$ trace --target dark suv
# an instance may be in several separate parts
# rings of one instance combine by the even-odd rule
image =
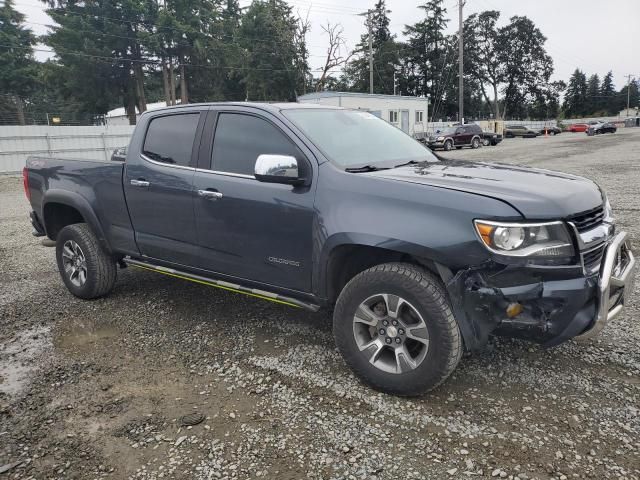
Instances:
[[[465,146],[469,146],[474,149],[478,148],[482,145],[483,133],[481,127],[475,124],[470,124],[466,125],[460,125],[451,127],[447,127],[441,130],[436,130],[436,132],[428,138],[427,143],[431,149],[443,148],[446,152],[455,148],[461,148]]]

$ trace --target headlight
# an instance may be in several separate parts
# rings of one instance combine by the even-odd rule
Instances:
[[[444,136],[441,136],[437,137],[436,141],[442,141],[446,138]]]
[[[533,257],[537,258],[544,257],[548,258],[571,257],[575,254],[570,235],[563,222],[535,223],[506,223],[478,220],[474,221],[477,233],[484,244],[489,250],[497,254],[518,257]]]

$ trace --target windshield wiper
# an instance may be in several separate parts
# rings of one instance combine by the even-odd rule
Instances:
[[[394,168],[402,167],[403,166],[418,164],[427,162],[425,161],[418,161],[412,160],[405,163],[399,164],[394,166]]]
[[[345,168],[345,171],[351,173],[358,173],[371,172],[381,170],[388,169],[388,167],[380,168],[382,167],[377,167],[370,165],[364,165],[366,166],[358,167],[353,167]]]

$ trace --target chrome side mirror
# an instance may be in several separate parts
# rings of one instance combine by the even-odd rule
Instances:
[[[299,172],[297,159],[292,156],[268,154],[261,154],[257,159],[254,171],[254,175],[257,180],[268,183],[278,183],[295,185],[305,181],[299,177]]]

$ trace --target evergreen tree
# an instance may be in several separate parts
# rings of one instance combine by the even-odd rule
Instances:
[[[501,45],[498,36],[497,23],[501,13],[497,11],[484,11],[477,15],[473,14],[468,17],[464,25],[465,71],[477,81],[479,89],[486,103],[491,105],[491,111],[496,119],[500,119],[501,111],[499,104],[499,90],[505,74],[503,65],[500,60],[500,52]]]
[[[394,88],[394,72],[398,71],[400,67],[399,55],[401,47],[395,40],[395,36],[391,35],[389,28],[390,21],[386,7],[385,0],[378,0],[371,16],[372,27],[374,70],[374,93],[393,94]],[[348,63],[345,69],[344,79],[350,90],[365,92],[370,92],[369,70],[369,40],[367,31],[361,38],[353,53],[354,59]]]
[[[600,94],[601,89],[599,76],[596,74],[592,74],[589,78],[587,82],[587,96],[585,110],[586,114],[595,114],[602,110],[603,104]]]
[[[616,105],[614,114],[627,109],[627,98],[629,98],[629,115],[633,115],[638,108],[640,108],[640,81],[633,79],[628,86],[626,84],[620,91],[618,98],[618,102],[611,102]],[[626,95],[628,91],[630,95]]]
[[[569,118],[578,117],[585,115],[587,106],[587,83],[586,76],[580,69],[576,69],[570,78],[567,89],[563,106],[565,116]]]
[[[36,66],[33,56],[32,48],[35,42],[35,38],[31,31],[24,26],[25,16],[14,9],[12,0],[5,0],[4,4],[0,6],[0,113],[4,113],[0,118],[0,124],[4,122],[25,124],[24,99],[35,90],[36,82]]]
[[[418,7],[423,11],[424,19],[412,25],[406,25],[404,33],[408,37],[406,52],[404,56],[406,76],[406,89],[410,94],[418,96],[427,96],[431,105],[435,105],[445,89],[443,83],[446,79],[445,70],[448,70],[455,60],[453,51],[445,36],[444,31],[448,22],[443,0],[430,0]]]
[[[522,16],[515,16],[510,19],[510,23],[498,30],[498,43],[500,47],[498,51],[498,59],[504,69],[503,86],[504,102],[501,118],[506,118],[507,112],[511,117],[528,118],[528,107],[533,98],[537,96],[540,90],[544,90],[546,96],[550,87],[550,78],[553,72],[553,61],[544,48],[546,38],[529,18]]]
[[[266,1],[254,1],[243,15],[239,33],[239,42],[246,52],[246,60],[244,71],[244,82],[247,100],[272,101],[294,101],[299,80],[303,74],[296,39],[298,24],[291,11],[291,7],[283,0],[268,0]]]
[[[615,87],[613,83],[613,75],[610,70],[605,76],[602,81],[599,94],[602,108],[607,115],[613,115],[618,113],[616,102],[617,97]]]
[[[125,107],[131,123],[135,123],[135,112],[146,110],[146,100],[144,88],[145,67],[149,64],[142,46],[143,35],[151,33],[145,20],[151,12],[148,3],[142,0],[123,2],[97,2],[93,1],[78,3],[73,0],[61,0],[54,3],[47,11],[56,23],[49,34],[44,38],[45,42],[54,49],[58,63],[63,66],[64,82],[62,82],[63,95],[76,101],[82,110],[94,113],[104,113],[119,104]]]

